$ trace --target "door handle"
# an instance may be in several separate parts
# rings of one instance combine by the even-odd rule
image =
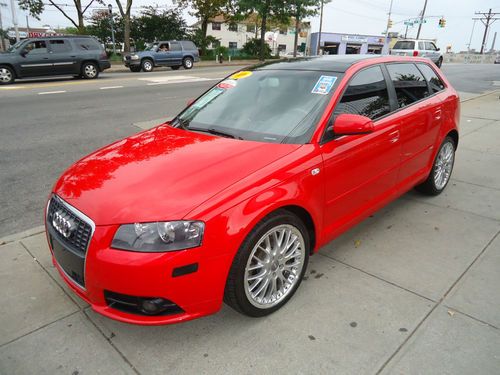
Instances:
[[[389,132],[390,142],[392,143],[396,143],[399,139],[400,134],[399,130],[397,130],[390,133]]]
[[[434,117],[436,120],[440,120],[442,115],[442,113],[441,109],[439,109],[434,112]]]

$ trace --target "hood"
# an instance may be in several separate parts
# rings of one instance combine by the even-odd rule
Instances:
[[[122,224],[127,223],[182,219],[188,213],[216,194],[242,179],[299,148],[300,145],[275,144],[236,140],[191,132],[164,125],[111,144],[82,159],[69,168],[61,177],[54,187],[55,193],[91,218],[98,225]]]

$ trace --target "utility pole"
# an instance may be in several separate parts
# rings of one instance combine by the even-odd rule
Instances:
[[[390,6],[389,10],[387,23],[385,33],[385,46],[383,47],[387,46],[387,54],[389,53],[388,49],[388,35],[389,29],[392,25],[391,17],[393,2],[393,0],[390,1]]]
[[[472,40],[475,27],[475,26],[477,19],[475,19],[473,23],[473,25],[470,37],[469,42],[467,46],[468,46],[468,51],[470,51],[470,48]]]
[[[0,35],[2,48],[2,52],[6,50],[5,39],[3,33],[2,15],[1,11],[2,9],[2,7],[7,7],[7,4],[5,3],[0,3]]]
[[[321,0],[320,21],[319,32],[318,38],[317,51],[317,55],[321,54],[320,53],[321,39],[322,28],[323,14],[323,8],[324,2],[325,1]]]
[[[473,20],[479,20],[485,25],[485,29],[481,46],[480,54],[483,54],[486,46],[486,40],[489,28],[493,22],[499,19],[500,19],[497,15],[500,15],[500,13],[493,13],[491,8],[490,8],[488,13],[482,12],[475,12],[476,15],[481,15],[482,17],[473,18]]]
[[[14,25],[15,32],[16,38],[16,42],[19,42],[20,40],[18,25],[17,12],[17,8],[16,8],[14,0],[10,0],[12,16],[12,21]]]
[[[495,32],[494,35],[492,44],[490,52],[493,53],[495,50],[495,46],[497,34],[497,32]]]
[[[112,38],[113,50],[113,54],[116,55],[116,48],[115,41],[114,26],[112,10],[112,6],[110,3],[108,6],[110,23],[111,27]]]
[[[427,4],[427,0],[425,0],[423,9],[421,13],[419,25],[417,33],[416,39],[419,39],[422,26],[424,19]]]

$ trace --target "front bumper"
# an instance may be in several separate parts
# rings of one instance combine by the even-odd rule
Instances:
[[[220,253],[215,249],[204,246],[187,250],[163,253],[146,253],[117,250],[109,247],[118,226],[96,226],[94,233],[86,253],[84,270],[85,286],[79,285],[66,273],[57,260],[49,238],[50,233],[47,229],[47,236],[52,256],[53,263],[68,286],[97,312],[112,319],[128,323],[146,325],[158,325],[176,323],[215,313],[221,308],[226,278],[232,259],[227,252],[223,255],[212,255]],[[109,292],[138,297],[161,298],[171,301],[180,308],[171,314],[153,316],[127,312],[111,307],[104,295]],[[174,270],[197,263],[196,271],[178,276]]]

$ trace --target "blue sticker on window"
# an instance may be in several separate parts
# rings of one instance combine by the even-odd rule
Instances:
[[[311,92],[312,93],[316,94],[327,95],[331,90],[331,89],[336,81],[337,77],[333,76],[326,76],[322,75],[318,80]]]

